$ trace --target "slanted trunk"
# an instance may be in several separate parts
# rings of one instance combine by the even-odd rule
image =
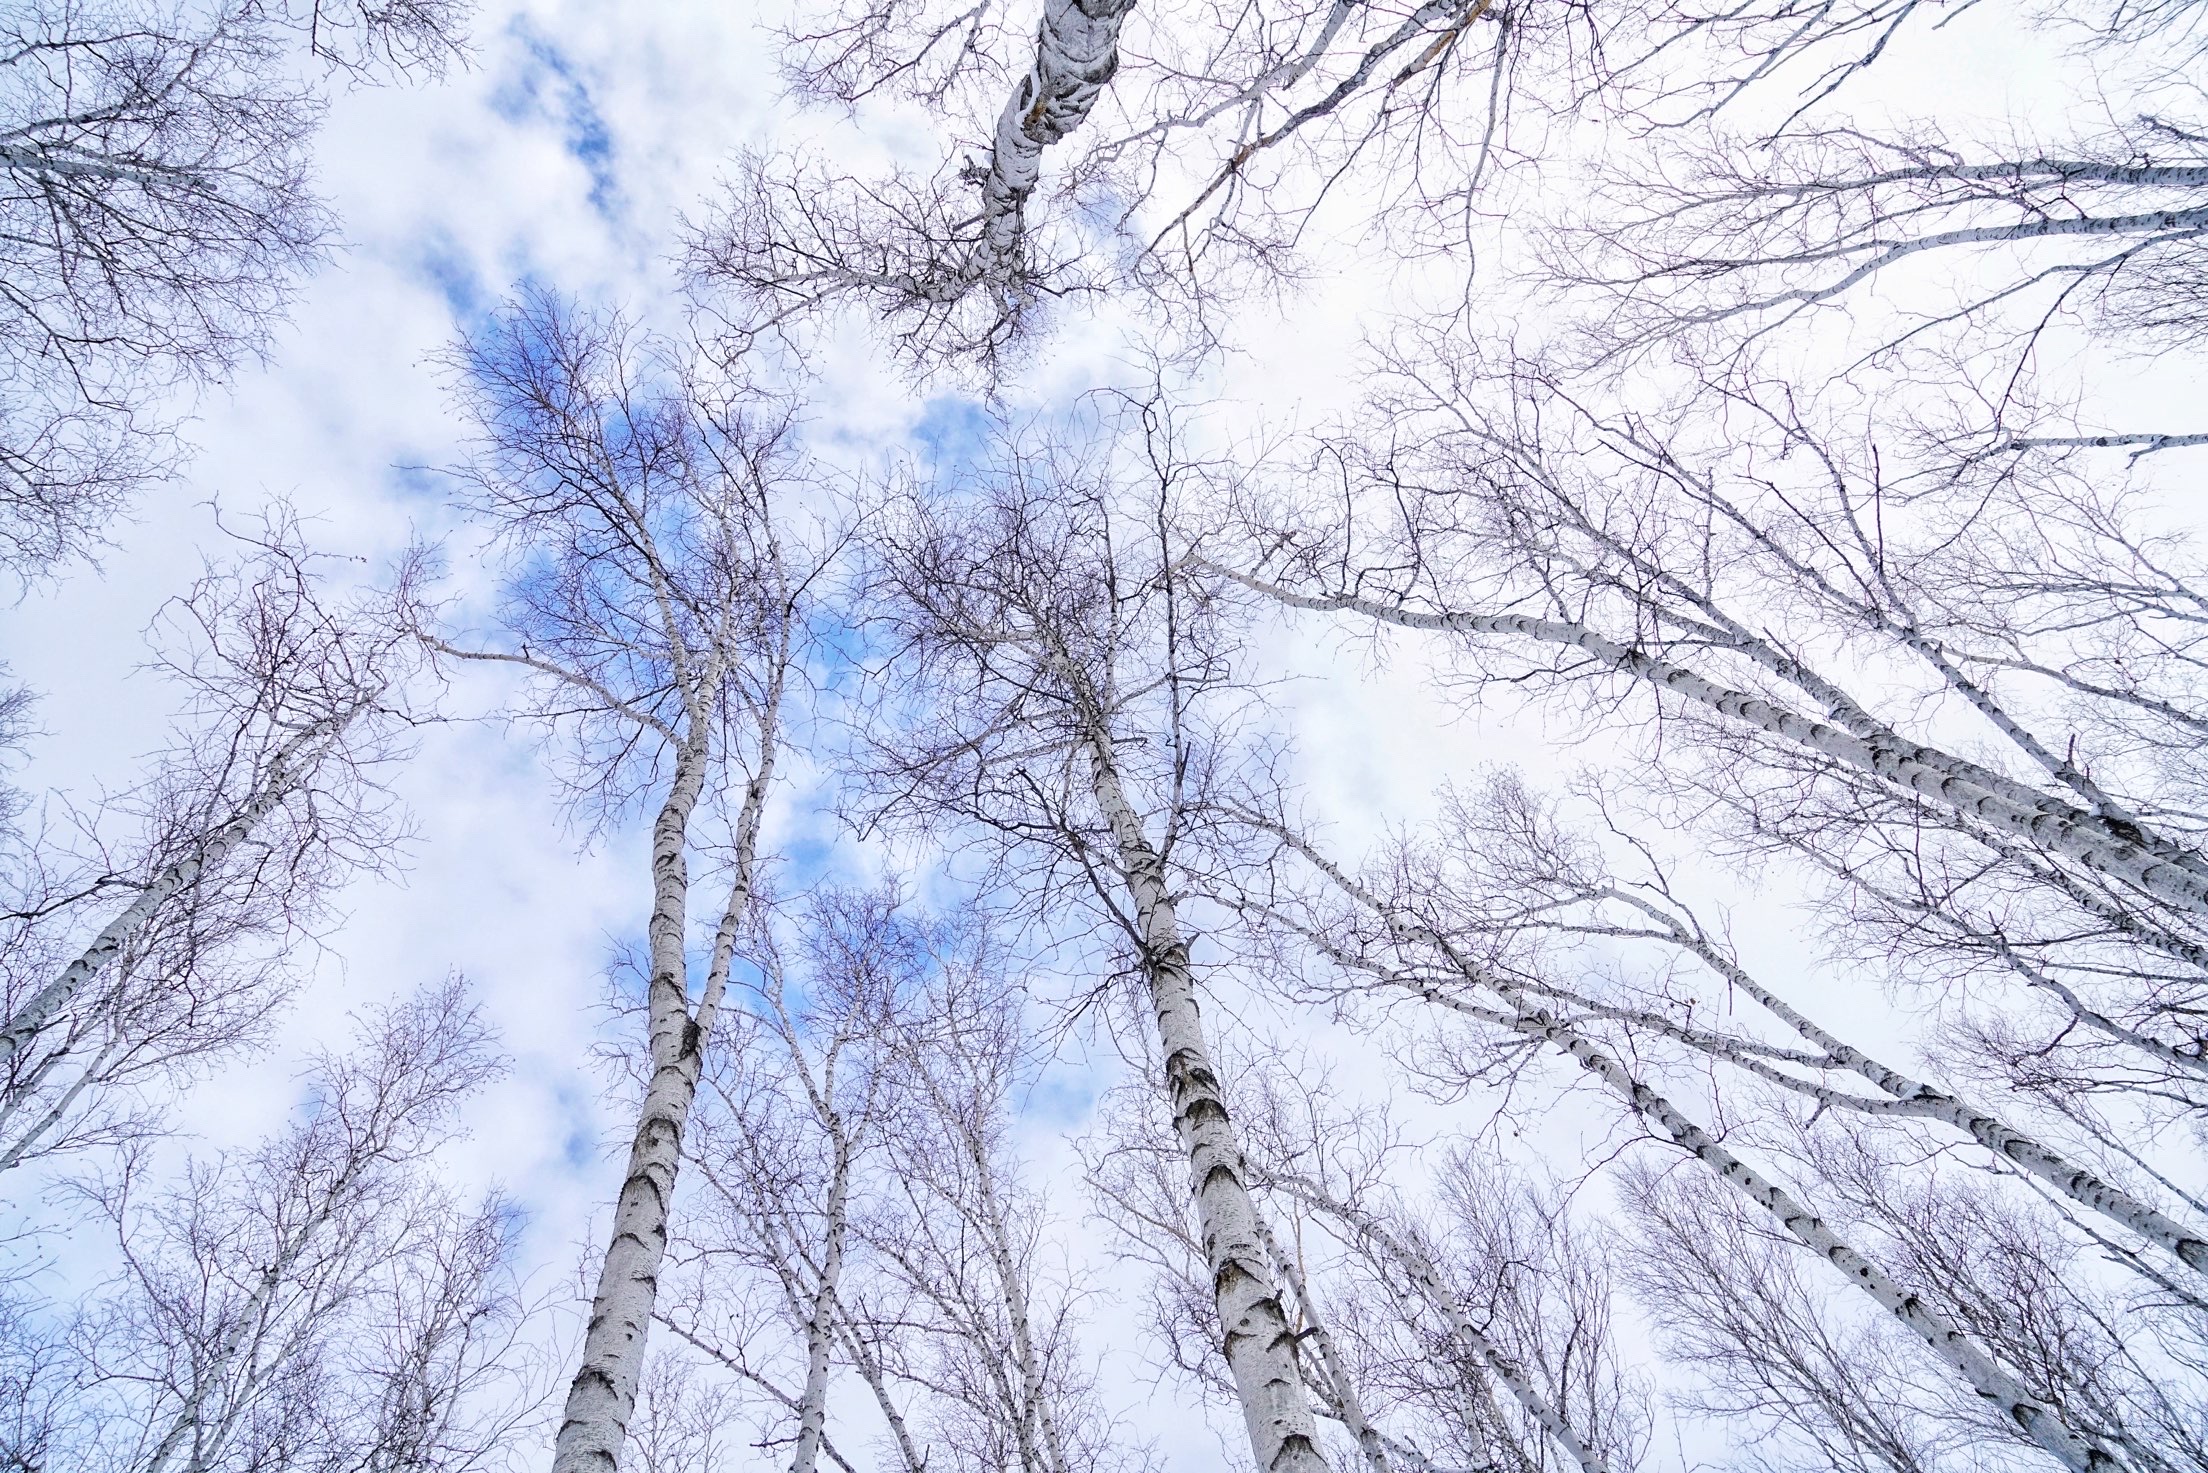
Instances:
[[[1199,1227],[1212,1281],[1225,1356],[1243,1409],[1256,1464],[1263,1473],[1328,1473],[1296,1364],[1294,1340],[1272,1277],[1241,1152],[1203,1036],[1191,968],[1161,857],[1148,840],[1120,784],[1107,735],[1092,733],[1088,741],[1094,793],[1114,838],[1141,932],[1143,970],[1151,992],[1176,1132],[1188,1159]]]
[[[1435,950],[1466,981],[1501,1000],[1496,1008],[1446,994],[1429,981],[1395,977],[1394,983],[1433,1002],[1562,1050],[1650,1122],[1773,1218],[1799,1242],[1828,1261],[1843,1277],[1920,1337],[2008,1422],[2019,1428],[2075,1473],[2125,1473],[2126,1464],[2097,1441],[2087,1440],[1921,1296],[1894,1282],[1792,1195],[1739,1159],[1663,1096],[1649,1088],[1609,1054],[1529,997],[1523,988],[1472,963],[1446,937],[1421,921],[1406,918],[1298,837],[1282,835],[1348,896],[1381,920],[1398,941]]]
[[[1647,1087],[1597,1046],[1510,988],[1500,989],[1512,1012],[1490,1014],[1490,1020],[1566,1052],[1644,1117],[1778,1222],[1795,1239],[1830,1263],[1843,1277],[1918,1335],[1987,1402],[2075,1473],[2123,1473],[2124,1463],[2104,1448],[2082,1437],[1961,1330],[1919,1296],[1890,1279],[1792,1195],[1739,1159],[1666,1098]]]
[[[240,805],[234,814],[181,857],[157,872],[134,899],[103,928],[86,949],[0,1026],[0,1071],[4,1069],[86,985],[99,975],[150,922],[160,907],[214,868],[299,786],[329,742],[333,741],[365,709],[364,705],[310,727],[287,741],[271,760],[266,778]]]
[[[2131,824],[2113,821],[2052,796],[2038,795],[1949,754],[1893,737],[1867,737],[1789,710],[1750,693],[1728,688],[1681,666],[1596,634],[1581,625],[1525,615],[1424,613],[1353,595],[1303,595],[1209,562],[1204,565],[1289,606],[1321,611],[1352,612],[1405,628],[1470,635],[1511,636],[1576,649],[1609,668],[1855,770],[1901,787],[2134,887],[2164,904],[2192,913],[2208,915],[2208,865],[2199,854]]]
[[[1367,1418],[1345,1357],[1341,1355],[1303,1275],[1295,1260],[1284,1249],[1260,1218],[1259,1230],[1281,1277],[1293,1293],[1306,1326],[1304,1334],[1313,1342],[1331,1385],[1332,1412],[1356,1443],[1370,1473],[1391,1473],[1383,1439]]]

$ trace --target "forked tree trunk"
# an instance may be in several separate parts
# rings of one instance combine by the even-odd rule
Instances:
[[[1243,1158],[1203,1036],[1190,963],[1162,861],[1125,796],[1111,753],[1109,736],[1091,732],[1088,741],[1093,791],[1116,843],[1142,937],[1142,965],[1152,998],[1175,1129],[1187,1158],[1203,1247],[1212,1279],[1224,1353],[1242,1406],[1257,1467],[1267,1473],[1329,1473],[1296,1364],[1295,1341],[1272,1276]]]
[[[640,1109],[608,1246],[603,1257],[578,1370],[572,1383],[554,1448],[553,1473],[615,1473],[634,1409],[667,1241],[669,1210],[706,1041],[715,1021],[735,939],[735,923],[750,900],[761,816],[773,769],[774,732],[771,715],[762,725],[761,755],[740,812],[731,892],[704,989],[694,1014],[689,1003],[686,940],[688,908],[687,829],[701,792],[708,758],[701,739],[678,754],[674,782],[654,824],[651,856],[654,904],[648,930],[652,972],[649,989],[651,1076]]]
[[[1333,1413],[1358,1446],[1369,1473],[1391,1473],[1384,1440],[1365,1413],[1346,1359],[1341,1353],[1295,1259],[1287,1253],[1261,1217],[1259,1227],[1272,1261],[1295,1298],[1305,1325],[1303,1335],[1312,1342],[1325,1369],[1331,1394],[1322,1398],[1330,1402]]]

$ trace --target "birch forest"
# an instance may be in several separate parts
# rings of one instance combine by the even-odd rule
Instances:
[[[2208,1473],[2208,4],[2194,0],[675,0],[0,0],[0,1162],[0,1473]]]

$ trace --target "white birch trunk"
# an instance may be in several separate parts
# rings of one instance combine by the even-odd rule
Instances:
[[[827,1205],[827,1239],[822,1258],[819,1281],[814,1292],[806,1328],[807,1372],[800,1398],[798,1435],[790,1464],[791,1473],[814,1473],[824,1435],[836,1298],[840,1287],[849,1190],[850,1158],[839,1132],[834,1151],[834,1165]]]
[[[1789,1073],[1743,1039],[1683,1025],[1660,1013],[1609,1005],[1567,989],[1544,985],[1533,990],[1592,1016],[1660,1034],[1831,1108],[1876,1115],[1924,1118],[1948,1125],[2069,1199],[2159,1246],[2193,1269],[2208,1275],[2208,1238],[1977,1106],[1898,1071],[1836,1037],[1755,980],[1754,976],[1660,909],[1624,891],[1611,890],[1604,896],[1632,906],[1665,927],[1675,941],[1813,1045],[1824,1057],[1788,1051],[1787,1063],[1846,1070],[1866,1079],[1891,1096],[1883,1100],[1852,1093]]]
[[[1024,1468],[1035,1473],[1073,1473],[1053,1410],[1047,1376],[1034,1342],[1024,1280],[1003,1208],[994,1187],[994,1165],[977,1133],[964,1131],[969,1158],[977,1173],[985,1239],[994,1269],[1000,1281],[1013,1351],[1020,1375],[1024,1400],[1016,1428]]]
[[[1836,1062],[1893,1095],[1896,1112],[1941,1121],[1975,1139],[1981,1146],[2057,1190],[2068,1199],[2102,1215],[2164,1249],[2195,1270],[2208,1275],[2208,1240],[2151,1206],[1972,1104],[1892,1069],[1831,1034],[1760,985],[1747,972],[1711,949],[1697,945],[1693,949],[1724,976]],[[1834,1092],[1812,1090],[1821,1097]]]
[[[1095,797],[1115,840],[1142,935],[1143,967],[1152,998],[1175,1128],[1189,1162],[1193,1195],[1223,1336],[1223,1350],[1241,1402],[1256,1463],[1262,1473],[1328,1473],[1296,1364],[1294,1339],[1272,1279],[1243,1158],[1203,1036],[1190,964],[1161,858],[1149,842],[1122,788],[1107,736],[1092,730],[1087,741]]]
[[[651,859],[654,903],[648,930],[652,972],[649,987],[651,1077],[643,1100],[615,1213],[612,1236],[602,1260],[578,1370],[571,1385],[555,1445],[553,1473],[615,1473],[635,1405],[667,1238],[668,1215],[679,1165],[681,1145],[726,973],[723,945],[716,947],[715,967],[693,1015],[688,999],[687,926],[687,825],[703,787],[707,757],[702,730],[679,752],[673,784],[654,824]],[[760,756],[739,816],[734,874],[726,917],[739,916],[751,895],[760,823],[773,769],[776,728],[771,709],[761,724]]]
[[[1682,667],[1604,638],[1576,624],[1521,615],[1425,614],[1354,595],[1303,595],[1204,560],[1202,565],[1289,606],[1325,612],[1355,612],[1385,623],[1431,632],[1515,636],[1577,649],[1615,670],[1880,779],[1888,781],[2132,885],[2161,902],[2186,911],[2208,914],[2208,873],[2201,873],[2199,856],[2159,842],[2133,828],[2128,838],[2100,817],[2055,798],[2032,794],[1936,750],[1904,741],[1870,739],[1784,709],[1754,695],[1724,687]]]
[[[981,280],[1006,280],[1018,274],[1025,238],[1024,206],[1039,185],[1041,153],[1080,126],[1117,69],[1119,29],[1134,0],[1046,0],[1032,70],[1019,81],[996,125],[991,163],[982,184],[984,199],[981,240],[972,272]]]
[[[0,1069],[4,1069],[75,996],[109,965],[149,922],[160,907],[220,862],[252,833],[253,829],[291,794],[315,764],[298,760],[312,747],[335,739],[364,710],[363,706],[310,727],[288,740],[270,761],[267,778],[227,820],[181,858],[162,869],[62,972],[22,1004],[0,1029]]]

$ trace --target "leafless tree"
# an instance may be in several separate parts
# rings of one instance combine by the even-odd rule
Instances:
[[[1483,977],[1520,1010],[1466,1013],[1531,1039],[1531,1008],[1598,1078],[1624,1060],[1638,1110],[1711,1165],[1739,1164],[1742,1145],[1725,1145],[1714,1159],[1653,1081],[1666,1073],[1711,1100],[1707,1108],[1818,1199],[1829,1243],[1880,1263],[1862,1279],[1887,1278],[1880,1306],[1926,1305],[2119,1466],[2186,1467],[2196,1422],[2201,1284],[2185,1267],[2199,1257],[2194,1230],[2173,1218],[2199,1206],[2140,1160],[2144,1146],[2085,1134],[2079,1145],[2173,1202],[2169,1212],[1977,1105],[1906,1075],[1819,1027],[1740,964],[1727,941],[1682,899],[1648,841],[1611,826],[1616,868],[1585,832],[1566,832],[1513,781],[1450,797],[1428,843],[1400,848],[1389,860],[1387,901],[1366,889],[1363,904],[1399,907],[1394,935],[1422,932],[1446,959],[1430,971],[1362,967],[1386,988],[1465,1011],[1443,976]],[[1685,1184],[1664,1185],[1644,1169],[1626,1176],[1629,1215],[1656,1236],[1634,1271],[1653,1315],[1670,1330],[1688,1366],[1709,1362],[1715,1381],[1692,1402],[1818,1449],[1833,1466],[1936,1467],[1963,1448],[2020,1436],[2014,1420],[1989,1416],[1984,1386],[1940,1386],[1904,1353],[1905,1343],[1802,1279],[1753,1192],[1732,1207]],[[1525,1056],[1433,1044],[1426,1069],[1439,1078],[1516,1079]],[[1360,953],[1321,931],[1316,943],[1341,962]],[[1778,1027],[1759,1027],[1740,1015],[1752,1008]]]
[[[365,1016],[354,1051],[319,1057],[307,1077],[308,1105],[303,1119],[253,1150],[189,1165],[175,1182],[160,1183],[143,1153],[82,1186],[84,1221],[104,1223],[115,1236],[116,1277],[68,1314],[36,1369],[61,1410],[31,1466],[157,1473],[167,1469],[466,1470],[485,1466],[540,1395],[519,1352],[527,1311],[511,1266],[514,1218],[498,1200],[466,1210],[431,1180],[431,1153],[453,1131],[456,1111],[500,1067],[458,980]],[[15,1339],[10,1352],[40,1351]]]
[[[2060,461],[1911,461],[1875,428],[1836,434],[1768,384],[1713,388],[1664,419],[1599,407],[1535,365],[1483,382],[1476,370],[1430,387],[1433,421],[1398,400],[1396,444],[1346,452],[1345,500],[1261,511],[1273,574],[1250,580],[1292,601],[1436,634],[1469,696],[1517,683],[1583,700],[1613,734],[1645,721],[1678,812],[1711,820],[1732,853],[1793,855],[1827,882],[1853,954],[1958,996],[1998,980],[2014,986],[1981,1024],[1979,1055],[2047,1100],[2124,1102],[2158,1117],[2194,1110],[2201,870],[2189,670],[2197,580],[2182,542],[2145,530],[2128,505]]]
[[[902,910],[894,892],[823,892],[805,907],[801,967],[790,967],[771,944],[755,949],[762,980],[706,1075],[707,1107],[691,1148],[705,1195],[675,1255],[686,1271],[663,1320],[732,1384],[764,1447],[787,1448],[791,1469],[849,1465],[869,1444],[893,1467],[1016,1468],[1035,1473],[1120,1464],[1115,1432],[1091,1402],[1084,1351],[1074,1337],[1069,1303],[1050,1289],[1035,1258],[1044,1221],[1009,1140],[1011,1102],[1033,1067],[1022,1007],[992,933],[970,916],[934,922]]]
[[[1311,236],[1363,237],[1361,272],[1424,261],[1462,282],[1497,232],[1555,214],[1541,187],[1574,126],[1607,128],[1619,186],[1642,203],[1585,215],[1588,241],[1625,250],[1625,262],[1566,273],[1633,285],[1700,284],[1726,262],[1691,249],[1692,223],[1647,181],[1687,170],[1698,146],[1733,154],[1849,136],[1817,111],[1901,36],[1936,37],[1939,16],[1968,8],[1893,0],[1846,4],[1504,4],[1467,0],[1376,6],[1333,0],[1167,14],[1112,4],[1049,3],[1032,33],[1025,14],[992,0],[895,8],[854,0],[785,27],[785,70],[800,98],[845,108],[888,100],[919,106],[945,129],[947,159],[939,168],[863,174],[812,156],[752,157],[694,243],[693,267],[732,293],[736,325],[753,332],[840,301],[860,300],[892,325],[901,351],[918,366],[973,359],[990,369],[1035,332],[1044,303],[1100,291],[1152,305],[1152,341],[1185,336],[1202,345],[1226,334],[1236,304],[1293,287],[1316,269]],[[2112,153],[2105,162],[1956,163],[1979,189],[2055,198],[2098,168],[2126,168]],[[2085,226],[2039,220],[2009,230],[2016,238],[2149,229],[2144,205]],[[1740,202],[1702,184],[1681,187],[1717,234],[1738,245]],[[2115,8],[2101,27],[2119,43],[2156,29],[2143,10]],[[1760,198],[1773,216],[1821,207],[1774,184]],[[1822,226],[1804,233],[1802,270],[1828,259]],[[2018,25],[2072,25],[2082,16],[2018,13]],[[2132,167],[2131,183],[2180,185],[2179,175]],[[1860,231],[1870,254],[1893,244],[1873,222]],[[1722,144],[1708,122],[1719,115],[1742,126]],[[1767,96],[1783,109],[1779,122],[1755,121]],[[1616,143],[1654,137],[1648,156]],[[1924,141],[1863,139],[1874,150]]]
[[[749,159],[693,245],[692,268],[735,298],[731,318],[750,332],[844,300],[861,300],[893,326],[900,349],[918,367],[965,361],[1000,371],[1007,353],[1031,340],[1049,301],[1110,290],[1158,297],[1201,339],[1233,301],[1292,282],[1302,271],[1296,248],[1324,206],[1416,253],[1463,251],[1473,195],[1496,168],[1504,122],[1527,73],[1544,82],[1558,63],[1586,78],[1569,53],[1586,38],[1577,9],[1454,0],[1378,8],[1342,0],[1169,17],[1110,0],[1051,0],[1032,35],[1012,10],[988,1],[898,9],[855,3],[793,25],[785,37],[788,72],[800,96],[848,108],[878,97],[916,102],[945,123],[952,156],[935,174],[855,175],[821,161],[787,156]]]
[[[590,825],[609,827],[639,809],[650,813],[647,1014],[650,1064],[554,1465],[563,1473],[614,1468],[638,1391],[682,1145],[704,1052],[722,1008],[742,922],[758,879],[760,833],[805,636],[807,551],[791,541],[797,476],[787,407],[608,313],[592,313],[539,293],[520,299],[451,356],[457,402],[476,434],[474,456],[459,474],[467,504],[506,561],[495,635],[467,645],[441,632],[434,609],[417,608],[421,639],[443,659],[511,669],[528,679],[524,710],[546,726],[572,808]],[[693,962],[693,865],[705,862],[717,888],[702,965]]]
[[[0,562],[27,577],[93,551],[140,487],[170,471],[180,455],[169,398],[175,390],[218,382],[240,361],[262,352],[301,272],[319,260],[334,223],[310,187],[309,150],[326,84],[314,75],[325,68],[359,79],[436,70],[463,55],[464,0],[400,0],[396,4],[199,0],[169,6],[130,0],[12,0],[0,18],[0,534]]]
[[[1611,795],[1591,785],[1578,827],[1508,773],[1468,790],[1448,793],[1441,806],[1423,885],[1431,903],[1448,905],[1454,933],[1487,938],[1489,965],[1518,971],[1527,986],[1561,1005],[1625,1029],[1647,1050],[1676,1049],[1826,1112],[1872,1122],[1934,1124],[1988,1152],[1989,1164],[2033,1177],[2040,1188],[2106,1220],[2095,1227],[2151,1247],[2161,1267],[2148,1274],[2184,1273],[2160,1255],[2208,1273],[2208,1242],[2186,1221],[2198,1208],[2125,1159],[2139,1155],[2061,1115],[2024,1129],[1982,1103],[1919,1079],[1825,1028],[1783,994],[1801,994],[1809,978],[1776,990],[1743,965],[1722,921],[1709,921],[1675,883],[1676,866],[1618,818]],[[2051,1125],[2117,1167],[2096,1169],[2036,1133]],[[2112,1179],[2119,1175],[2143,1178],[2144,1194]],[[1936,1032],[1922,1051],[1941,1052]],[[1585,982],[1559,981],[1576,969]]]
[[[1060,444],[1037,453],[1006,446],[999,464],[953,496],[908,495],[882,519],[862,596],[883,649],[870,779],[882,812],[927,820],[995,855],[1005,877],[1049,913],[1078,905],[1123,942],[1153,1017],[1161,1071],[1209,1265],[1215,1326],[1259,1467],[1314,1470],[1324,1463],[1300,1380],[1287,1317],[1218,1070],[1198,1012],[1198,979],[1179,909],[1189,865],[1204,866],[1221,853],[1205,830],[1206,793],[1241,781],[1232,729],[1236,704],[1218,628],[1204,602],[1167,577],[1176,498],[1204,473],[1181,449],[1170,426],[1138,409],[1130,463],[1086,462]]]
[[[1016,1467],[1027,1473],[1145,1466],[1130,1429],[1109,1421],[1093,1397],[1096,1370],[1078,1332],[1078,1299],[1099,1289],[1093,1280],[1066,1282],[1047,1271],[1046,1202],[1042,1189],[1023,1178],[1024,1158],[1015,1137],[1019,1111],[1047,1061],[1003,939],[982,912],[967,910],[915,929],[928,963],[925,989],[891,1040],[890,1064],[906,1082],[890,1132],[889,1162],[898,1192],[867,1226],[875,1251],[914,1303],[926,1309],[927,1381],[945,1392],[931,1418],[935,1439],[963,1469]]]
[[[166,605],[157,627],[157,667],[182,689],[187,704],[149,778],[93,806],[56,813],[7,841],[13,858],[0,955],[0,1171],[30,1159],[138,1135],[161,1085],[183,1081],[257,1041],[296,981],[295,950],[318,931],[335,885],[389,865],[398,823],[377,779],[406,740],[411,645],[372,600],[333,591],[293,525],[279,515],[240,559],[210,566],[189,592]]]
[[[2113,1292],[2097,1263],[2031,1205],[1985,1181],[1955,1181],[1909,1150],[1881,1152],[1852,1132],[1814,1147],[1804,1165],[1822,1178],[1851,1236],[1877,1241],[1917,1293],[1954,1315],[2024,1375],[2041,1395],[2136,1468],[2175,1469],[2199,1466],[2199,1313],[2180,1299]],[[1694,1405],[1713,1415],[1740,1418],[1791,1462],[1842,1468],[1924,1469],[1972,1466],[1988,1447],[2016,1441],[2017,1431],[1950,1387],[1929,1384],[1897,1335],[1836,1303],[1740,1211],[1688,1182],[1642,1170],[1628,1175],[1627,1206],[1640,1234],[1629,1262],[1645,1301],[1681,1353],[1709,1373]]]

